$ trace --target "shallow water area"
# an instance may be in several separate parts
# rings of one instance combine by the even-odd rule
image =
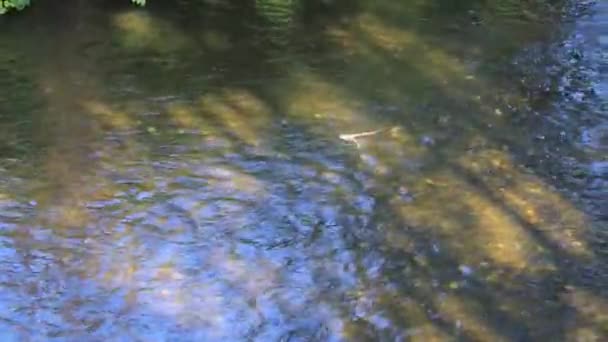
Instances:
[[[124,1],[69,1],[60,7],[40,0],[24,11],[0,17],[0,87],[0,95],[0,341],[356,341],[602,341],[608,334],[608,181],[605,50],[608,9],[603,0],[580,7],[513,1],[308,1],[151,1],[141,9]]]

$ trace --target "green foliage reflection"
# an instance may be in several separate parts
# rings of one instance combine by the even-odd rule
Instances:
[[[21,10],[30,5],[31,1],[32,0],[0,0],[0,14],[3,14],[7,12],[12,9]],[[147,0],[130,0],[134,3],[140,6],[141,6],[145,5],[146,1]]]

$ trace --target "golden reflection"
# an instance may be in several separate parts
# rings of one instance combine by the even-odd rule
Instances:
[[[58,103],[58,110],[63,109],[64,120],[53,127],[53,143],[45,155],[44,166],[44,178],[38,183],[32,182],[36,199],[45,209],[39,219],[42,223],[56,228],[69,227],[85,227],[95,222],[95,215],[86,207],[93,202],[113,199],[119,188],[107,175],[104,170],[118,170],[136,156],[140,158],[146,149],[133,139],[127,137],[117,141],[105,141],[97,137],[96,124],[109,129],[127,129],[135,127],[129,114],[114,110],[108,105],[100,101],[90,100],[86,101],[70,101]],[[86,116],[75,108],[85,108]],[[71,114],[75,117],[64,117]]]
[[[504,211],[504,209],[488,200],[485,196],[475,193],[475,189],[471,189],[472,192],[466,195],[465,202],[470,209],[471,213],[471,217],[474,222],[471,226],[464,228],[474,230],[472,242],[479,248],[492,260],[499,265],[504,266],[508,266],[514,269],[522,270],[528,266],[539,267],[543,258],[536,248],[536,242],[530,234],[524,228],[520,226],[516,219]]]
[[[505,206],[503,211],[511,211],[513,215],[547,239],[555,246],[566,251],[573,256],[584,257],[590,257],[590,250],[585,242],[585,235],[586,220],[584,214],[555,190],[548,187],[543,180],[532,174],[519,169],[514,165],[509,154],[500,150],[486,149],[476,154],[463,156],[460,160],[460,165],[476,177],[497,201]]]
[[[173,103],[168,106],[167,112],[174,124],[180,127],[185,128],[204,130],[205,126],[201,117],[196,115],[193,108],[185,104]]]
[[[221,94],[207,94],[202,96],[199,101],[199,105],[205,119],[210,123],[208,124],[221,132],[228,135],[235,139],[239,139],[250,145],[257,146],[263,143],[263,139],[267,136],[264,133],[269,127],[271,112],[261,100],[247,91],[234,88],[224,90]]]
[[[216,51],[224,51],[228,50],[233,47],[228,36],[224,33],[220,31],[209,30],[205,30],[205,31],[201,33],[202,38],[201,39],[209,50]]]
[[[210,185],[220,193],[236,191],[244,195],[251,195],[261,199],[267,195],[266,188],[266,184],[261,180],[237,168],[227,167],[218,167],[213,169],[213,173],[207,174],[209,186]]]
[[[458,296],[450,294],[446,294],[441,300],[436,300],[436,304],[439,311],[439,315],[451,322],[455,322],[456,326],[465,334],[469,336],[474,340],[479,341],[507,341],[511,340],[501,336],[490,327],[483,319],[483,314],[486,310],[480,302],[462,299]]]
[[[328,29],[327,33],[337,44],[345,48],[351,53],[360,54],[369,60],[375,56],[379,58],[378,63],[385,64],[393,59],[397,58],[402,69],[406,66],[412,66],[423,74],[429,76],[439,85],[445,85],[449,82],[456,81],[461,82],[472,80],[464,65],[461,61],[445,52],[439,47],[429,45],[414,32],[389,26],[383,20],[371,14],[362,14],[346,27],[335,26]]]
[[[152,49],[162,53],[171,52],[188,46],[188,40],[184,34],[169,23],[147,13],[142,11],[132,10],[115,15],[113,19],[113,24],[120,30],[119,39],[128,49]]]
[[[370,14],[363,14],[357,18],[354,22],[357,28],[361,30],[366,36],[362,39],[358,38],[360,41],[365,42],[365,38],[369,39],[374,44],[385,50],[397,52],[410,47],[413,45],[417,48],[422,47],[421,43],[417,36],[412,32],[390,27],[377,17]]]
[[[390,300],[385,303],[385,305],[396,306],[396,308],[400,310],[399,315],[401,318],[410,328],[406,330],[406,336],[408,341],[422,342],[431,341],[444,341],[449,339],[450,337],[446,332],[441,330],[432,320],[429,316],[429,313],[424,310],[424,308],[418,300],[411,298],[403,298],[403,296],[398,296],[398,301],[396,304],[394,298],[386,298],[383,300]]]
[[[127,129],[132,128],[136,125],[127,113],[112,109],[110,106],[102,102],[93,100],[82,101],[83,108],[89,113],[95,116],[95,119],[99,120],[102,126],[104,126],[110,129]]]
[[[449,164],[432,175],[428,173],[425,181],[413,179],[416,183],[408,185],[409,191],[416,194],[416,200],[406,205],[394,200],[392,205],[410,227],[429,227],[451,245],[461,262],[475,265],[487,260],[498,266],[530,273],[555,269],[554,258],[558,248],[573,256],[590,257],[590,250],[584,239],[585,218],[583,213],[545,184],[541,179],[514,166],[505,151],[488,149],[479,152],[466,154],[459,158],[459,169],[450,170]],[[389,243],[399,245],[399,239],[391,237]]]
[[[381,17],[376,15],[372,11],[355,17],[346,23],[337,23],[328,27],[325,33],[329,40],[343,51],[344,57],[350,61],[346,75],[348,84],[364,92],[366,96],[381,94],[385,99],[401,103],[406,97],[429,96],[423,91],[430,86],[440,90],[439,101],[443,102],[450,98],[465,104],[478,107],[478,113],[494,114],[496,110],[496,86],[487,84],[490,82],[477,71],[475,65],[467,63],[465,59],[449,53],[439,44],[428,42],[427,37],[420,36],[415,30],[393,26]],[[484,119],[490,122],[500,121],[502,117],[492,114]],[[511,95],[510,103],[522,103],[522,97]],[[482,102],[473,100],[482,98],[489,100]]]
[[[373,286],[356,292],[356,300],[361,301],[374,301],[374,307],[387,309],[379,312],[401,327],[406,327],[400,335],[400,337],[409,341],[441,341],[450,340],[451,332],[439,327],[434,320],[438,318],[436,314],[430,310],[421,299],[439,297],[430,287],[431,279],[422,274],[416,274],[415,282],[419,285],[406,293],[400,293],[394,290],[388,290],[382,286]],[[359,317],[358,321],[350,321],[345,324],[343,330],[343,336],[348,339],[356,340],[366,331],[367,325],[373,322],[376,311],[372,310]],[[404,278],[410,278],[410,274]]]
[[[608,324],[608,301],[600,296],[595,294],[588,290],[581,287],[567,286],[567,292],[562,295],[562,300],[576,310],[576,314],[567,322],[568,340],[577,341],[598,341],[603,340],[597,327],[603,327],[604,333]]]
[[[540,261],[546,260],[544,255],[538,251],[536,242],[524,228],[508,213],[496,203],[487,198],[484,193],[462,180],[460,175],[445,171],[440,171],[427,181],[412,188],[414,192],[421,194],[414,202],[407,205],[394,204],[394,206],[408,226],[432,228],[445,241],[450,245],[453,253],[457,253],[458,261],[472,265],[477,265],[481,262],[491,261],[497,266],[508,267],[514,269],[532,271],[528,266],[541,267],[550,267],[551,264],[546,264]]]
[[[368,130],[377,129],[378,122],[368,115],[363,101],[349,95],[348,91],[332,83],[313,73],[299,70],[293,72],[288,81],[288,86],[279,91],[278,99],[289,115],[296,120],[304,122],[320,122],[327,126],[346,132],[358,130]],[[341,132],[335,132],[337,137]]]

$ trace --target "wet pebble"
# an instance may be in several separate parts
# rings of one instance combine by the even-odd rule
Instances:
[[[401,200],[407,203],[409,203],[413,201],[414,200],[414,196],[413,195],[406,187],[402,186],[399,189],[398,193]]]
[[[587,172],[585,169],[577,168],[578,169],[574,169],[571,173],[572,177],[577,178],[584,178],[587,176]]]
[[[582,102],[583,101],[585,96],[583,92],[572,92],[571,95],[572,99],[578,102]]]
[[[600,150],[608,149],[608,125],[600,125],[584,131],[581,138],[583,144],[593,149]]]
[[[449,115],[443,115],[438,118],[438,124],[442,126],[445,126],[449,124],[450,120],[451,119]]]
[[[24,214],[21,213],[16,211],[0,210],[0,218],[9,219],[14,219],[12,220],[20,219],[24,217]]]
[[[608,161],[597,161],[590,164],[590,173],[595,176],[602,177],[608,177]]]
[[[608,189],[608,181],[600,178],[592,179],[587,186],[587,188],[583,194],[584,197],[591,198],[595,198],[608,197],[608,193],[604,192]]]
[[[371,168],[375,168],[378,166],[379,162],[375,157],[369,154],[362,154],[360,157],[363,163],[365,164]]]
[[[437,254],[440,253],[440,248],[438,244],[434,243],[433,245],[432,243],[432,248],[433,252]]]
[[[122,201],[118,199],[112,199],[110,200],[106,200],[91,202],[87,204],[86,205],[87,208],[92,209],[102,209],[111,206],[118,205],[122,203]]]
[[[153,193],[151,192],[143,191],[145,192],[141,192],[136,195],[136,199],[139,201],[141,201],[149,199],[153,197]]]
[[[420,143],[425,146],[430,146],[428,147],[435,145],[435,139],[429,135],[425,135],[420,138]]]
[[[465,276],[469,276],[473,274],[473,269],[470,267],[466,265],[460,265],[459,267],[459,271]]]

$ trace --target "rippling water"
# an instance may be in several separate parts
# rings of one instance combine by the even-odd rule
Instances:
[[[436,1],[204,1],[150,2],[146,9],[133,8],[120,1],[73,1],[61,8],[39,2],[20,15],[0,17],[0,86],[0,130],[0,338],[4,341],[317,341],[550,340],[601,341],[607,334],[607,202],[605,59],[607,6],[602,2],[570,9],[513,1],[464,1],[452,4]]]

